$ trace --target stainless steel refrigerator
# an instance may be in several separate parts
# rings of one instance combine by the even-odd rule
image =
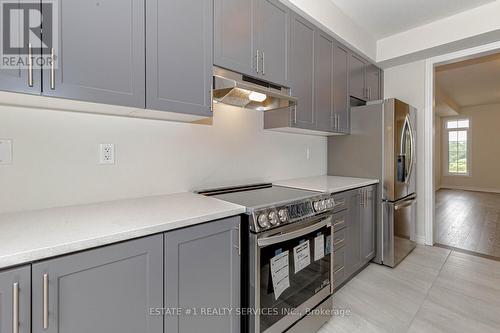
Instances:
[[[330,137],[328,143],[328,175],[374,178],[381,179],[378,187],[377,232],[377,253],[374,261],[394,268],[401,261],[415,248],[416,202],[416,108],[396,99],[388,99],[381,101],[372,102],[365,106],[351,107],[351,135],[335,137]]]

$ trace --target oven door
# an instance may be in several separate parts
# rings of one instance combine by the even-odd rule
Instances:
[[[251,332],[265,333],[282,332],[288,328],[306,314],[308,310],[312,309],[332,294],[333,268],[333,258],[332,254],[333,236],[332,219],[330,214],[321,217],[312,219],[284,227],[273,232],[257,235],[255,243],[255,268],[253,280],[256,282],[253,289],[254,295],[254,308],[258,310],[251,323]],[[277,258],[284,260],[277,266]],[[288,272],[283,274],[283,270]]]

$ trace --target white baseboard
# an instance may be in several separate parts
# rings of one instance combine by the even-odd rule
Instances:
[[[500,189],[488,188],[477,187],[469,186],[465,186],[447,185],[443,185],[439,188],[444,189],[453,189],[457,190],[474,191],[479,192],[496,193],[500,193]]]

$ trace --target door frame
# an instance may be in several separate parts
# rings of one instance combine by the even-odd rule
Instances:
[[[434,147],[436,140],[434,133],[434,70],[436,66],[458,62],[500,52],[500,42],[495,42],[442,55],[427,59],[425,62],[425,99],[424,122],[424,155],[422,160],[427,161],[424,165],[424,188],[422,200],[424,207],[425,235],[425,239],[421,240],[427,245],[434,245],[435,200],[434,183]]]

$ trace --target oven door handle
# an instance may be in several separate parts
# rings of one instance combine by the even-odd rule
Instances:
[[[269,237],[261,238],[257,240],[258,246],[262,248],[263,247],[283,242],[299,237],[303,236],[310,233],[320,229],[326,226],[331,228],[332,222],[332,216],[326,218],[319,222],[292,232],[285,233],[274,236]]]

